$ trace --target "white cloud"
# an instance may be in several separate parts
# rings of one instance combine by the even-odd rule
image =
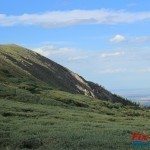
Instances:
[[[116,35],[110,39],[110,43],[111,42],[117,43],[124,42],[125,40],[126,44],[142,44],[147,42],[149,45],[150,40],[150,36],[145,36],[147,35],[143,36],[134,36],[126,37],[122,35],[118,34]]]
[[[46,45],[48,46],[44,46],[39,48],[34,48],[33,50],[42,55],[46,56],[47,57],[55,55],[60,55],[58,56],[63,55],[69,54],[74,52],[74,49],[66,47],[59,47],[52,45]]]
[[[132,23],[137,21],[150,20],[150,13],[149,11],[143,12],[130,12],[119,10],[114,10],[102,9],[98,9],[96,10],[80,10],[60,11],[53,11],[42,13],[28,14],[16,15],[12,15],[0,14],[0,25],[3,26],[25,25],[36,25],[44,27],[61,27],[70,25],[83,24],[111,24],[128,23]]]
[[[102,74],[109,74],[118,73],[122,73],[128,70],[125,68],[108,68],[110,69],[105,69],[100,71],[99,73]]]
[[[66,59],[70,61],[75,61],[89,59],[94,58],[98,58],[100,57],[104,59],[109,57],[110,58],[122,56],[126,53],[123,51],[116,51],[114,52],[110,51],[106,53],[102,52],[99,51],[94,53],[91,51],[87,51],[80,49],[71,48],[67,47],[60,47],[53,45],[49,45],[51,44],[37,48],[33,48],[34,51],[39,53],[40,54],[45,56],[48,57],[52,58],[53,57],[58,57],[62,56],[61,57]]]
[[[107,74],[113,74],[128,73],[132,74],[136,73],[140,74],[141,73],[147,73],[147,75],[150,71],[150,67],[145,67],[144,69],[144,64],[147,63],[148,65],[149,61],[150,60],[146,57],[149,56],[149,51],[143,49],[143,51],[135,49],[134,50],[128,49],[125,51],[118,51],[110,50],[106,52],[101,50],[97,51],[86,51],[86,50],[67,47],[62,47],[54,45],[47,45],[38,48],[34,48],[33,50],[51,59],[64,66],[82,75],[83,72],[88,72],[88,73],[93,75],[94,77],[94,74],[100,75]],[[143,54],[144,51],[144,56]]]
[[[83,56],[85,55],[81,56],[71,57],[67,60],[72,61],[83,60],[88,58],[88,56]]]
[[[63,59],[61,60],[65,59],[65,61],[71,61],[69,62],[73,61],[75,62],[76,61],[83,60],[87,59],[89,54],[87,53],[89,52],[85,52],[82,50],[77,49],[68,47],[61,47],[54,45],[49,45],[51,44],[37,48],[33,48],[34,51],[40,54],[55,60],[56,58],[59,59],[57,58],[61,59],[59,58]]]
[[[126,38],[122,35],[117,34],[117,35],[114,36],[114,37],[110,39],[110,42],[118,43],[122,42],[126,40]]]
[[[103,58],[109,57],[120,56],[124,55],[126,53],[123,51],[119,51],[121,52],[108,53],[102,53],[100,56]]]
[[[138,37],[133,37],[130,41],[130,42],[135,43],[142,44],[140,43],[150,42],[150,36],[140,36]]]
[[[146,68],[145,68],[138,70],[138,71],[142,73],[150,73],[150,67]]]

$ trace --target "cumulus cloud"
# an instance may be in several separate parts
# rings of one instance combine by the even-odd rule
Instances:
[[[55,55],[60,55],[58,56],[62,55],[60,56],[64,55],[69,54],[74,52],[74,49],[73,48],[63,47],[59,47],[52,45],[45,45],[47,46],[43,46],[38,48],[34,48],[33,50],[42,55],[46,56],[47,57]]]
[[[142,44],[147,42],[149,45],[150,40],[150,36],[145,36],[147,35],[141,36],[132,36],[126,37],[122,35],[118,34],[114,36],[110,39],[110,42],[116,43],[120,43],[125,41],[127,44]]]
[[[65,60],[66,61],[72,61],[76,62],[74,61],[84,60],[88,58],[88,55],[91,55],[87,52],[85,52],[82,50],[77,49],[68,47],[61,47],[54,45],[45,45],[47,46],[43,46],[38,48],[33,48],[34,51],[40,54],[50,58],[60,58]]]
[[[101,56],[103,58],[110,57],[121,56],[125,54],[125,52],[123,51],[119,51],[121,52],[108,53],[102,53]]]
[[[110,39],[110,42],[118,43],[122,42],[126,40],[126,38],[122,35],[117,34],[117,35],[114,36],[114,37]]]
[[[0,25],[3,26],[25,25],[36,25],[44,27],[60,27],[72,25],[83,24],[111,24],[128,23],[132,23],[137,21],[150,20],[150,13],[149,11],[143,12],[130,12],[119,10],[114,10],[102,9],[98,9],[96,10],[79,10],[59,11],[53,11],[42,13],[28,14],[16,15],[12,15],[0,14]]]

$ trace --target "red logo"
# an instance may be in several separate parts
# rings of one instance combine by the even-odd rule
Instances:
[[[144,133],[132,132],[131,137],[132,141],[139,141],[144,142],[148,142],[150,138],[150,136]]]

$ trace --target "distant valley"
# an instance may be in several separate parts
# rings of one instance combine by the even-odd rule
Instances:
[[[150,88],[146,88],[142,89],[122,89],[114,90],[114,92],[116,92],[118,94],[122,95],[122,96],[127,98],[133,101],[140,103],[141,105],[150,106]]]

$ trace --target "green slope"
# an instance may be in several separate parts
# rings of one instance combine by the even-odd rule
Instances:
[[[130,135],[131,136],[132,131],[141,132],[145,131],[148,135],[150,132],[150,119],[150,111],[143,109],[129,106],[125,106],[119,103],[113,103],[91,98],[83,95],[70,94],[66,92],[46,89],[40,92],[40,94],[33,94],[28,90],[13,89],[12,87],[8,89],[1,86],[3,98],[0,98],[0,149],[4,150],[7,149],[11,150],[22,149],[56,150],[80,149],[95,150],[103,149],[108,150],[126,150],[132,148]],[[149,149],[149,147],[145,147],[141,149]]]

